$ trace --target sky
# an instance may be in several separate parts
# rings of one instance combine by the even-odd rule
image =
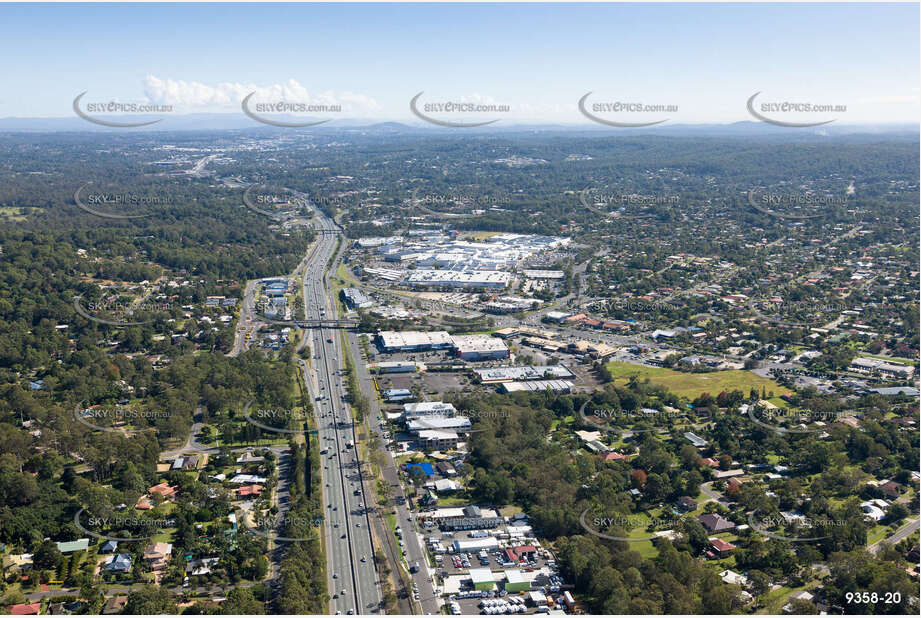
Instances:
[[[757,91],[756,111],[787,121],[822,121],[833,118],[840,123],[917,123],[919,115],[919,4],[890,4],[219,4],[0,4],[0,117],[73,117],[73,98],[86,90],[82,103],[115,101],[173,106],[169,113],[241,112],[241,99],[254,92],[253,101],[337,105],[342,109],[305,116],[420,122],[410,109],[410,100],[422,91],[415,108],[425,115],[445,120],[583,124],[593,122],[579,111],[578,100],[591,91],[584,107],[597,117],[620,122],[723,123],[753,120],[745,103]],[[433,104],[448,102],[508,106],[464,113],[439,111]],[[787,102],[832,105],[830,110],[793,112],[761,105]],[[669,106],[646,111],[610,107],[609,102]]]

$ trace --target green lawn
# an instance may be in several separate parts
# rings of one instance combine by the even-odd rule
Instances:
[[[780,615],[783,607],[787,602],[789,595],[793,593],[795,589],[782,586],[776,590],[768,592],[761,596],[760,601],[765,607],[757,612],[760,614],[769,614]]]
[[[870,545],[882,540],[894,532],[887,526],[877,525],[867,533],[867,544]]]
[[[707,373],[685,373],[665,368],[651,367],[622,362],[610,362],[606,366],[614,378],[615,383],[624,384],[634,375],[641,381],[648,377],[651,383],[663,386],[677,395],[693,399],[705,392],[715,396],[724,391],[740,390],[747,396],[753,387],[760,393],[763,387],[767,392],[772,392],[777,397],[790,391],[773,381],[745,370],[730,370]]]
[[[812,580],[797,588],[792,588],[783,586],[774,591],[770,591],[766,593],[759,598],[764,607],[755,613],[764,614],[778,615],[782,613],[782,608],[789,600],[789,596],[795,592],[805,590],[815,593],[815,590],[820,583],[818,580]]]

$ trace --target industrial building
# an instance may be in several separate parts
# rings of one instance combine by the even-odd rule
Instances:
[[[382,392],[385,401],[390,402],[395,402],[402,401],[413,398],[412,392],[408,389],[403,389],[396,388],[392,389],[387,389]]]
[[[525,578],[520,570],[506,570],[505,573],[506,578],[505,589],[506,593],[522,593],[530,590],[530,582]]]
[[[470,569],[469,573],[472,583],[474,590],[489,591],[495,588],[496,580],[489,568],[484,568],[482,569]],[[454,543],[457,545],[458,541]]]
[[[535,299],[510,296],[501,296],[485,304],[483,308],[487,313],[501,314],[505,314],[525,312],[535,309],[540,305],[540,301]]]
[[[364,292],[357,288],[344,288],[341,292],[343,300],[344,300],[349,308],[354,309],[367,308],[373,306],[374,303]]]
[[[412,432],[417,434],[421,431],[428,430],[468,431],[471,427],[471,421],[468,417],[445,416],[435,415],[407,421],[407,428]]]
[[[560,280],[564,278],[564,271],[558,270],[524,270],[523,275],[530,279],[541,279]]]
[[[458,357],[464,360],[470,361],[493,360],[509,357],[509,351],[504,341],[499,338],[486,335],[461,335],[451,337],[453,346]]]
[[[403,409],[403,418],[409,420],[422,417],[439,416],[451,417],[456,414],[456,410],[453,404],[441,402],[420,402],[416,403],[404,404]]]
[[[564,380],[531,380],[533,381],[513,382],[504,382],[500,384],[500,391],[504,393],[521,392],[541,392],[549,390],[556,393],[566,393],[571,392],[573,386],[572,382]]]
[[[443,451],[454,449],[457,447],[458,439],[458,434],[453,431],[428,429],[418,431],[417,436],[417,440],[424,449]]]
[[[910,377],[914,372],[914,367],[909,365],[901,365],[892,363],[888,363],[883,360],[869,357],[860,357],[854,359],[851,363],[849,369],[853,371],[863,372],[867,373],[878,372],[886,375],[904,377]]]
[[[573,314],[566,312],[554,311],[550,311],[543,315],[543,319],[550,322],[561,323],[566,319],[570,317]]]
[[[279,279],[277,280],[267,280],[263,282],[263,292],[268,296],[281,296],[288,292],[289,282],[285,279]]]
[[[371,237],[359,239],[356,244],[360,247],[364,249],[396,244],[402,241],[402,238],[398,236],[393,236],[389,237]]]
[[[498,538],[486,536],[488,537],[475,538],[464,540],[455,540],[453,544],[456,552],[464,553],[484,550],[493,551],[499,548]]]
[[[383,351],[392,352],[421,351],[435,349],[446,349],[453,346],[452,337],[445,331],[379,331],[376,338]]]
[[[381,374],[396,373],[407,373],[414,372],[417,368],[417,363],[404,361],[391,361],[387,362],[382,362],[374,364],[369,367],[372,372]]]
[[[444,518],[439,521],[439,528],[446,531],[471,530],[484,530],[498,528],[505,523],[504,517],[479,515],[480,516],[468,516]],[[482,549],[482,547],[478,547],[477,550]]]
[[[388,353],[421,351],[453,348],[457,356],[468,361],[493,360],[509,357],[509,350],[505,343],[499,338],[486,335],[465,335],[451,336],[445,331],[379,331],[376,337],[378,344],[383,351]],[[379,372],[408,371],[411,364],[415,370],[415,363],[380,363],[376,366]]]
[[[511,279],[510,273],[499,271],[469,271],[447,270],[420,270],[412,270],[404,280],[403,284],[415,287],[438,287],[484,289],[504,289],[509,283]]]
[[[563,365],[555,365],[551,366],[515,366],[480,369],[475,369],[474,372],[483,384],[505,382],[550,379],[564,379],[573,378],[574,374]]]

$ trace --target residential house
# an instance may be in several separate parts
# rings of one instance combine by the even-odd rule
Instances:
[[[102,614],[105,615],[120,614],[124,609],[128,600],[128,595],[116,595],[109,598],[102,609]]]
[[[866,518],[871,519],[876,522],[878,522],[885,518],[885,511],[872,501],[868,501],[860,504],[861,508],[862,508]]]
[[[791,603],[796,600],[802,600],[810,602],[814,602],[814,595],[807,591],[799,591],[790,595],[788,603],[783,606],[782,611],[788,614],[794,612],[794,608]]]
[[[246,451],[236,459],[236,463],[241,464],[259,463],[264,461],[263,457],[255,455],[252,451]]]
[[[211,573],[211,567],[219,562],[219,557],[206,557],[189,561],[186,566],[186,574],[194,576],[197,575],[206,575]]]
[[[706,553],[711,557],[723,558],[728,556],[732,550],[736,549],[736,546],[729,542],[719,538],[709,538],[710,544],[710,550]]]
[[[149,564],[151,570],[156,570],[164,568],[168,565],[171,556],[172,548],[172,544],[163,542],[157,542],[148,546],[145,550],[143,557],[145,561]]]
[[[236,490],[237,496],[239,498],[254,498],[260,496],[263,490],[263,486],[255,484],[251,485],[246,485],[241,487]]]
[[[742,469],[731,469],[729,470],[716,470],[713,474],[715,479],[721,479],[730,478],[736,476],[740,476],[745,474],[745,471]]]
[[[686,432],[682,435],[696,448],[703,448],[707,446],[708,442],[704,439],[697,435],[692,432]]]
[[[726,583],[732,585],[746,586],[749,580],[746,576],[727,569],[719,573],[720,578]]]
[[[455,468],[451,463],[447,462],[437,462],[436,467],[438,473],[445,477],[452,477],[457,475],[457,472]]]
[[[735,529],[736,525],[719,514],[707,514],[701,515],[697,518],[703,526],[711,533],[717,533]]]
[[[39,615],[41,608],[41,602],[35,602],[37,603],[23,604],[16,604],[7,606],[7,609],[11,615]]]
[[[57,549],[63,554],[73,553],[74,552],[87,550],[89,545],[89,538],[83,538],[74,541],[60,542],[57,543]]]
[[[130,554],[124,553],[120,553],[120,554],[108,557],[110,558],[106,563],[105,569],[109,572],[116,573],[129,572],[132,565],[132,559]]]
[[[156,493],[161,495],[166,500],[172,500],[178,494],[178,488],[170,486],[168,483],[164,482],[150,488],[147,493],[152,494]]]
[[[900,484],[890,480],[880,485],[879,484],[879,489],[885,493],[888,498],[893,499],[898,498],[904,488]]]

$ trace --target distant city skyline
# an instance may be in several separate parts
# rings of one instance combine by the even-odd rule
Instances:
[[[756,121],[746,104],[759,91],[751,106],[766,117],[782,122],[857,124],[917,123],[921,106],[919,87],[919,12],[917,4],[485,4],[204,4],[0,4],[0,44],[4,49],[0,118],[74,117],[73,100],[82,93],[81,109],[102,109],[98,117],[131,117],[104,114],[108,102],[168,107],[163,114],[241,113],[241,101],[251,93],[253,114],[282,121],[299,115],[275,114],[269,103],[321,106],[322,112],[305,109],[301,117],[327,120],[331,128],[339,118],[455,125],[476,124],[684,124]],[[444,103],[486,105],[486,111],[444,112]],[[787,103],[828,105],[822,112],[789,111]],[[416,114],[409,104],[417,94]],[[637,111],[636,104],[654,109]]]

